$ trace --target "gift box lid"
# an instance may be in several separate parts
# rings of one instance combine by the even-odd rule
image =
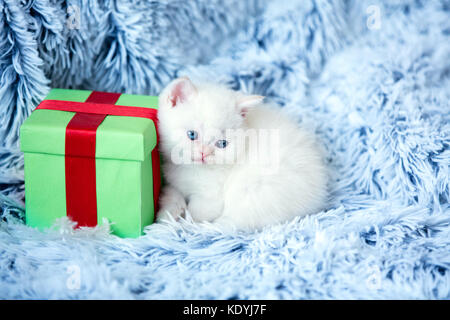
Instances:
[[[96,158],[100,158],[143,161],[155,147],[157,143],[157,136],[154,122],[146,118],[108,115],[97,129],[95,154]],[[22,125],[20,131],[20,145],[23,152],[65,155],[65,134],[67,125],[76,112],[41,109],[32,112]],[[157,109],[158,97],[141,95],[121,94],[115,104],[119,106],[141,107]],[[93,91],[86,90],[52,89],[45,99],[78,102],[85,102]]]

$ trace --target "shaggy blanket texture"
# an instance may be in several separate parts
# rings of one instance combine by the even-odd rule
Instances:
[[[0,0],[0,298],[41,299],[426,299],[450,299],[450,8],[450,1],[402,0],[205,1],[73,0]],[[109,234],[109,225],[74,230],[71,221],[63,218],[45,233],[23,225],[23,158],[18,148],[18,128],[51,87],[82,88],[131,93],[156,94],[173,78],[180,75],[226,83],[236,89],[264,95],[284,108],[304,126],[315,132],[327,149],[327,158],[332,176],[327,211],[252,233],[237,232],[225,233],[209,224],[194,224],[189,217],[179,223],[154,224],[146,228],[146,234],[138,239],[121,239]]]

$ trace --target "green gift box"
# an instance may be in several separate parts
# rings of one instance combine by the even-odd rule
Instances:
[[[20,130],[20,148],[24,153],[25,177],[26,225],[43,229],[52,226],[56,219],[65,216],[76,222],[78,227],[100,225],[106,218],[111,224],[112,232],[121,237],[137,237],[141,235],[145,226],[153,222],[156,210],[161,181],[157,143],[157,122],[156,118],[158,97],[152,96],[110,93],[84,90],[52,89],[48,95],[26,120]]]

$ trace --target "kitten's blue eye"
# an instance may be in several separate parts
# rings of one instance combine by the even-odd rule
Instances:
[[[188,132],[187,130],[187,135],[190,140],[196,140],[198,138],[198,134],[197,132],[193,130],[189,130]]]
[[[215,144],[216,147],[220,148],[224,148],[228,145],[228,141],[224,140],[218,140]]]

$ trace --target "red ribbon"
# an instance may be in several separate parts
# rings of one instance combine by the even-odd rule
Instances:
[[[77,222],[77,226],[97,226],[96,176],[95,163],[96,137],[96,131],[107,115],[149,118],[157,127],[157,110],[152,108],[121,106],[114,105],[121,95],[117,93],[112,93],[93,91],[84,103],[78,102],[54,100],[45,100],[35,109],[44,109],[77,112],[66,127],[65,159],[66,197],[67,216]],[[153,174],[153,193],[155,213],[156,214],[161,181],[159,157],[157,145],[151,153]]]

